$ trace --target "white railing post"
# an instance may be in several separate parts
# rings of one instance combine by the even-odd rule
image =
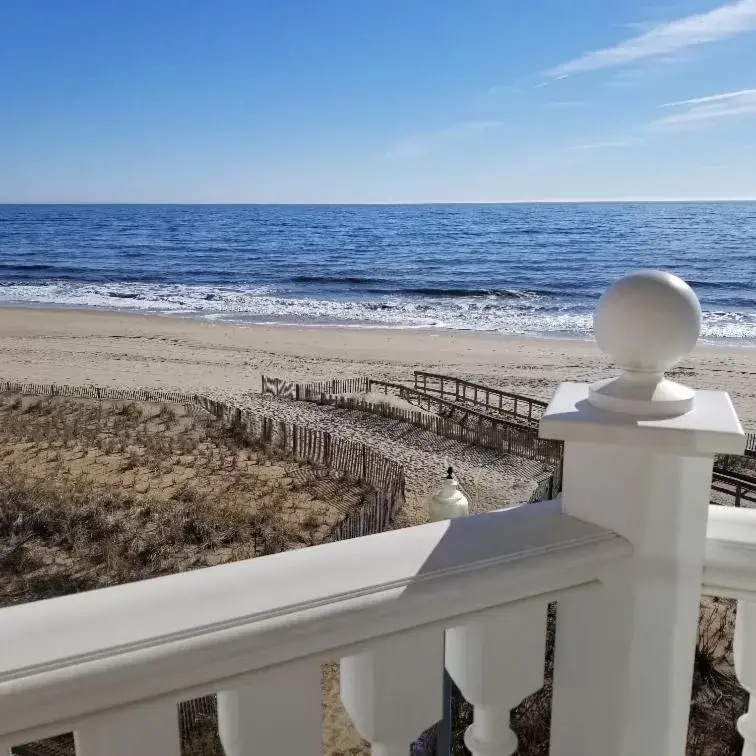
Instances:
[[[590,385],[564,383],[557,391],[540,424],[541,436],[565,441],[562,507],[566,513],[614,531],[631,541],[635,553],[625,566],[608,574],[601,588],[558,601],[551,744],[551,756],[682,756],[685,750],[712,467],[715,453],[741,453],[745,436],[726,393],[714,391],[694,391],[664,378],[664,372],[690,353],[700,333],[701,309],[693,291],[677,277],[658,271],[640,271],[617,281],[603,295],[596,310],[594,328],[598,345],[623,371],[617,378]]]
[[[220,691],[217,695],[219,737],[226,756],[246,756],[253,753],[270,754],[296,754],[300,756],[316,756],[322,752],[321,671],[319,662],[305,659],[269,668],[253,674],[236,688]]]
[[[543,685],[546,629],[546,603],[538,598],[522,603],[516,603],[499,610],[492,615],[446,631],[446,668],[468,702],[473,705],[473,722],[465,732],[465,745],[473,756],[509,756],[517,750],[518,739],[510,727],[510,711],[522,702],[525,697],[539,689]]]
[[[180,742],[177,704],[171,700],[132,705],[85,718],[79,723],[74,731],[75,751],[77,756],[100,756],[107,754],[114,756],[132,756],[137,753],[146,756],[180,756]]]
[[[389,642],[380,640],[373,650],[342,659],[340,665],[340,694],[343,705],[360,735],[371,744],[372,756],[408,756],[411,742],[429,726],[443,717],[443,695],[446,691],[443,670],[444,637],[442,631],[417,629],[402,634]],[[443,487],[428,501],[430,520],[435,521],[463,516],[468,513],[468,501],[461,491],[450,467]]]
[[[737,606],[734,652],[736,673],[741,685],[750,693],[749,710],[738,720],[738,730],[744,739],[743,756],[756,756],[756,702],[753,697],[756,690],[756,602],[740,600]]]
[[[517,738],[510,728],[510,711],[528,695],[541,687],[543,680],[546,626],[546,605],[541,599],[505,607],[485,617],[447,630],[445,634],[445,665],[447,674],[456,684],[468,702],[473,705],[473,722],[465,732],[465,743],[472,756],[509,756],[517,750]],[[430,519],[434,521],[464,517],[469,513],[469,503],[460,490],[450,467],[443,488],[429,500]],[[441,756],[448,756],[447,742],[445,737],[436,749]],[[441,723],[451,729],[451,721]]]
[[[372,744],[372,756],[407,756],[412,741],[441,718],[441,699],[443,660],[443,638],[441,630],[418,628],[375,642],[374,649],[340,660],[340,692],[343,705],[361,736]]]

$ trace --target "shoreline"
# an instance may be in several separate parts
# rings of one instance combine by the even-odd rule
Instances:
[[[1,378],[14,381],[47,382],[204,392],[224,399],[260,391],[261,375],[299,381],[315,381],[364,375],[391,380],[410,380],[414,368],[441,372],[548,400],[559,383],[566,380],[591,382],[617,373],[593,341],[547,338],[471,331],[325,326],[236,324],[152,314],[71,308],[1,306],[0,311]],[[728,390],[745,425],[756,426],[756,349],[701,345],[670,373],[672,377],[695,388]]]
[[[243,328],[268,328],[328,330],[391,332],[416,332],[428,334],[458,334],[530,341],[576,342],[582,344],[594,344],[593,336],[549,332],[520,334],[470,328],[453,328],[445,326],[425,325],[394,324],[375,322],[348,322],[334,321],[322,322],[308,321],[262,320],[234,318],[222,313],[211,313],[129,309],[112,308],[93,305],[86,306],[39,302],[0,302],[0,311],[31,311],[38,310],[51,312],[112,315],[126,318],[137,317],[153,318],[163,320],[177,320],[201,324]],[[735,349],[756,349],[756,342],[745,339],[705,339],[701,336],[696,349],[730,350]]]

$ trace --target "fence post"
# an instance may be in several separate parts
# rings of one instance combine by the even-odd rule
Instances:
[[[643,271],[616,281],[599,300],[593,325],[598,345],[623,371],[619,377],[592,385],[569,383],[561,384],[540,423],[541,436],[565,441],[562,511],[626,537],[633,547],[632,556],[606,573],[600,585],[589,593],[560,597],[556,636],[550,756],[581,754],[624,756],[650,754],[681,756],[685,751],[714,453],[739,453],[745,438],[728,396],[723,392],[697,392],[664,379],[664,372],[690,353],[701,330],[701,309],[693,291],[669,272]]]

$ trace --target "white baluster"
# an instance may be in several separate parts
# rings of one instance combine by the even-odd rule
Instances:
[[[756,702],[753,697],[756,690],[756,602],[739,601],[737,608],[734,648],[735,670],[740,683],[750,693],[749,710],[738,720],[738,730],[744,739],[743,756],[756,756]]]
[[[377,642],[373,650],[342,659],[340,670],[341,699],[356,728],[362,737],[372,743],[372,756],[408,756],[410,745],[422,732],[441,718],[441,697],[443,666],[443,633],[439,630],[430,630],[422,628],[405,632]]]
[[[546,604],[538,599],[507,606],[484,618],[446,632],[446,668],[466,699],[474,708],[474,720],[465,733],[465,744],[473,756],[510,756],[517,748],[517,737],[510,728],[510,712],[528,695],[539,689],[543,683],[546,629]]]
[[[169,756],[180,756],[180,740],[178,722],[178,707],[174,701],[158,701],[144,703],[112,710],[87,718],[73,731],[77,756]]]
[[[598,344],[624,371],[617,378],[595,384],[562,384],[539,425],[542,437],[565,440],[563,511],[616,532],[631,542],[635,555],[621,568],[606,575],[602,586],[584,594],[566,597],[558,602],[550,756],[639,756],[646,753],[682,756],[685,750],[713,457],[715,453],[740,453],[745,438],[728,396],[724,392],[694,391],[664,378],[664,372],[691,352],[700,331],[701,312],[695,295],[685,283],[667,273],[644,271],[619,280],[600,299],[594,323]]]
[[[217,697],[219,734],[226,756],[247,756],[253,753],[268,756],[318,756],[322,753],[322,701],[320,664],[307,660],[282,665],[263,670],[249,677],[249,683],[236,688],[219,692]]]

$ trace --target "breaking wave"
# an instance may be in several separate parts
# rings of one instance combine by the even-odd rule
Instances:
[[[590,338],[592,326],[592,304],[588,301],[581,305],[535,294],[522,297],[470,294],[471,289],[459,289],[465,293],[456,296],[433,290],[433,295],[388,296],[377,299],[332,298],[288,295],[266,286],[228,287],[176,284],[116,283],[108,285],[58,281],[36,284],[21,283],[0,285],[0,303],[97,308],[121,311],[140,311],[237,323],[288,323],[399,328],[434,328],[496,332],[517,335],[546,335],[577,338]],[[703,338],[714,341],[739,339],[741,343],[756,344],[756,313],[736,313],[724,311],[704,312]]]

